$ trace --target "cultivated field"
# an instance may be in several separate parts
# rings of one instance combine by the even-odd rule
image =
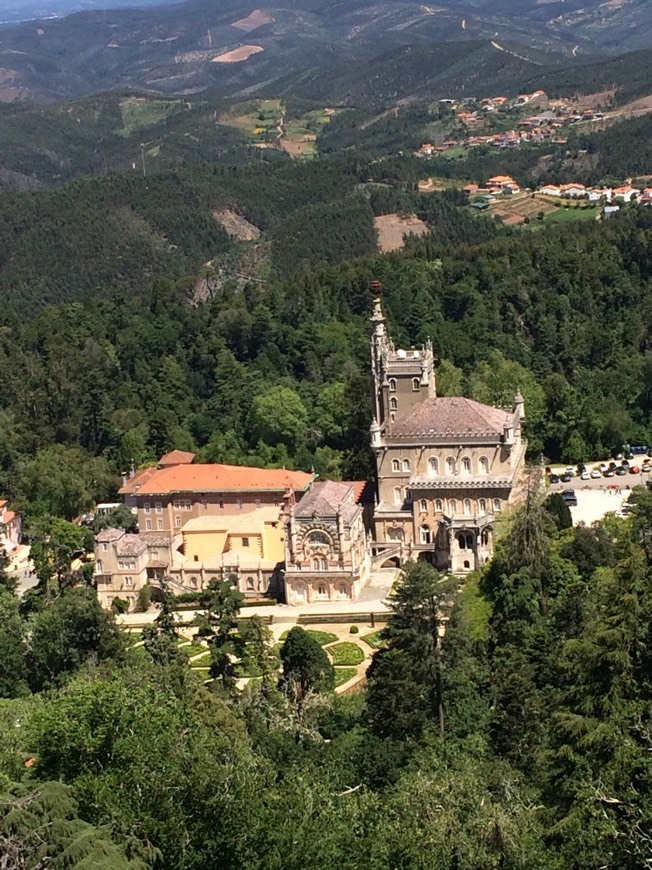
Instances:
[[[266,24],[273,23],[274,19],[264,10],[260,9],[256,9],[244,18],[232,23],[232,26],[245,32],[248,33]]]
[[[581,208],[584,203],[563,201],[563,205],[559,198],[549,197],[537,194],[519,193],[510,196],[498,197],[495,202],[491,203],[488,210],[490,215],[502,217],[503,223],[510,226],[523,224],[527,218],[529,223],[537,221],[542,212],[544,222],[588,220],[595,219],[599,210],[595,208]]]
[[[315,156],[317,152],[317,135],[326,124],[330,122],[331,117],[335,114],[335,110],[328,108],[313,110],[296,119],[285,120],[283,127],[284,134],[280,141],[284,150],[294,158],[307,158]]]
[[[379,249],[382,253],[401,249],[405,243],[405,236],[410,235],[421,236],[427,234],[429,230],[425,223],[414,215],[400,215],[396,213],[374,217],[374,225],[377,235]]]
[[[211,62],[220,63],[235,63],[244,61],[253,55],[265,51],[262,46],[247,44],[219,55],[213,58]]]
[[[272,100],[252,100],[233,106],[228,114],[219,117],[219,123],[234,127],[250,139],[251,143],[257,145],[273,143],[277,142],[280,134],[278,129],[282,115],[283,109],[281,100],[274,99]]]

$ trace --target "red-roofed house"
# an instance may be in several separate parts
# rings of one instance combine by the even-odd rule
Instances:
[[[0,544],[8,553],[20,544],[22,536],[22,519],[20,514],[14,511],[8,509],[8,502],[5,500],[0,500]]]

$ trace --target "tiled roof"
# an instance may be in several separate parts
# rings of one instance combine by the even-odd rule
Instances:
[[[145,539],[136,534],[125,534],[120,540],[117,550],[118,556],[138,555],[147,547],[147,543]]]
[[[314,478],[314,474],[304,472],[218,464],[182,464],[152,470],[147,469],[127,482],[120,490],[120,494],[159,495],[175,493],[194,493],[240,491],[273,491],[284,492],[289,489],[301,491],[306,489]]]
[[[353,484],[330,481],[314,484],[309,494],[305,496],[294,510],[294,517],[333,517],[340,513],[345,520],[350,522],[358,513],[359,508],[355,502],[355,490]]]
[[[6,510],[0,517],[0,522],[6,525],[13,521],[17,516],[16,512],[10,510]]]
[[[370,481],[342,481],[345,485],[353,487],[353,496],[356,504],[362,504],[373,503],[374,499],[374,484]]]
[[[174,450],[161,457],[158,464],[163,467],[185,464],[191,464],[194,460],[196,454],[189,452],[178,450]]]
[[[390,437],[411,437],[426,435],[443,438],[452,436],[469,437],[486,437],[496,440],[502,435],[505,421],[512,418],[512,413],[480,403],[464,397],[439,397],[425,400],[414,407],[406,417],[393,424]]]
[[[125,531],[123,529],[113,528],[107,528],[97,534],[95,540],[100,543],[109,543],[118,540],[125,535]]]

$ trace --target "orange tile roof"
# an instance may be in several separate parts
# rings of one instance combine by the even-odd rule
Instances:
[[[4,512],[0,518],[0,522],[4,524],[9,524],[16,516],[16,512],[9,510]]]
[[[175,493],[245,491],[268,491],[305,490],[315,478],[316,474],[297,471],[290,471],[283,469],[264,469],[253,467],[216,464],[185,464],[171,466],[153,470],[147,469],[127,482],[119,491],[122,494],[159,495]]]
[[[161,457],[159,461],[159,465],[164,466],[168,466],[184,464],[189,464],[193,462],[195,458],[195,454],[193,453],[179,450],[174,450]]]
[[[502,183],[506,182],[511,183],[514,181],[510,176],[501,175],[490,178],[489,181],[491,183]]]

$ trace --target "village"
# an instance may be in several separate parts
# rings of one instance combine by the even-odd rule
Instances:
[[[523,144],[539,144],[548,142],[561,145],[568,143],[567,132],[570,127],[582,123],[607,122],[613,114],[567,99],[549,99],[543,89],[511,99],[505,96],[497,96],[478,99],[472,98],[439,100],[438,107],[439,114],[448,114],[455,124],[453,131],[440,142],[424,143],[416,153],[417,157],[430,157],[455,149],[488,146],[499,148],[516,148]]]

